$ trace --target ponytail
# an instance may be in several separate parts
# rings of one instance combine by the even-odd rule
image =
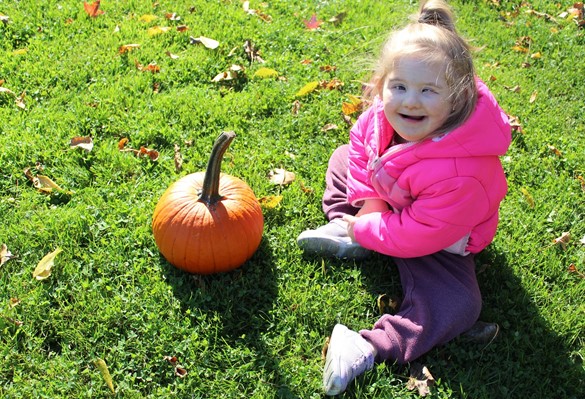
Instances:
[[[417,22],[444,28],[456,34],[456,31],[453,14],[450,8],[444,0],[423,0],[420,7]]]

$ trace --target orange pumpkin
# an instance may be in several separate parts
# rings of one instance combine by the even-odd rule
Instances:
[[[176,267],[191,273],[210,274],[232,270],[240,266],[256,252],[261,241],[264,222],[261,208],[257,199],[250,187],[240,179],[220,172],[221,161],[225,152],[235,136],[235,132],[223,132],[215,141],[206,171],[190,174],[173,183],[163,194],[158,202],[153,215],[152,228],[156,244],[163,256]]]

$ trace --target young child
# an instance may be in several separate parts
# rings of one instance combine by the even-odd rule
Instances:
[[[442,0],[422,1],[417,20],[393,33],[384,45],[371,81],[372,105],[360,117],[350,133],[350,144],[337,149],[329,160],[323,206],[329,224],[300,234],[298,244],[307,253],[360,260],[373,251],[390,256],[398,267],[404,296],[400,311],[395,315],[383,315],[370,330],[353,331],[340,324],[335,326],[330,338],[323,379],[326,394],[335,395],[343,392],[354,378],[373,367],[375,361],[391,360],[401,364],[412,361],[436,346],[454,338],[471,328],[479,317],[482,301],[475,273],[474,255],[486,247],[494,238],[498,221],[498,208],[507,191],[505,175],[499,159],[507,150],[511,137],[508,119],[484,83],[476,78],[469,46],[457,33],[450,7]]]

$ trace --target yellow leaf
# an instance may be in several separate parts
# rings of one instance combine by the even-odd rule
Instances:
[[[283,197],[284,196],[278,195],[271,195],[269,196],[263,197],[259,199],[259,202],[261,206],[267,209],[273,209],[282,201]]]
[[[13,55],[22,55],[27,53],[28,51],[27,47],[22,49],[18,49],[13,51]]]
[[[94,362],[95,365],[101,373],[104,380],[111,391],[113,393],[115,393],[115,389],[113,383],[113,381],[106,363],[103,359],[99,358],[97,358]]]
[[[318,81],[314,81],[308,83],[299,90],[296,94],[297,97],[304,96],[316,90],[319,86],[319,82]]]
[[[521,191],[525,199],[530,207],[533,208],[535,207],[535,202],[533,197],[530,193],[526,188],[521,188]]]
[[[47,278],[51,275],[51,270],[53,266],[55,258],[58,254],[62,252],[62,249],[58,248],[56,250],[44,256],[38,264],[33,273],[33,277],[38,280],[43,280]]]
[[[149,29],[148,30],[148,34],[149,36],[153,36],[163,34],[171,30],[171,27],[166,27],[156,26]]]
[[[278,73],[276,70],[264,67],[259,68],[254,74],[255,77],[264,78],[278,77]]]
[[[139,21],[149,23],[157,19],[158,17],[155,15],[148,14],[146,15],[142,15],[139,19]]]
[[[37,175],[33,180],[33,186],[39,190],[45,192],[49,193],[53,191],[53,189],[60,191],[64,190],[48,177],[43,175]]]

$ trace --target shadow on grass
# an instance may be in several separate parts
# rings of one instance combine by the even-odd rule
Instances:
[[[215,374],[224,378],[238,381],[238,390],[245,394],[251,394],[262,385],[269,384],[271,390],[278,391],[279,398],[293,398],[298,396],[291,392],[287,386],[286,378],[280,371],[279,360],[275,358],[266,344],[265,334],[271,327],[270,314],[278,295],[278,290],[274,264],[267,239],[263,239],[259,248],[255,255],[241,267],[231,272],[205,276],[191,275],[179,271],[162,259],[168,268],[166,275],[176,297],[183,307],[183,313],[203,314],[203,319],[213,321],[212,331],[202,332],[202,337],[210,341],[210,347],[215,347],[218,352],[212,360],[200,359],[203,367],[209,368],[210,375]],[[199,328],[196,320],[192,322],[193,328]]]
[[[541,315],[541,311],[522,287],[520,279],[508,264],[506,256],[490,247],[475,258],[478,269],[478,277],[484,301],[481,320],[498,323],[501,329],[497,338],[487,345],[469,342],[462,337],[433,350],[418,360],[427,366],[436,379],[440,379],[454,390],[455,397],[470,398],[554,398],[575,399],[585,397],[585,371],[581,360],[572,352],[578,349],[571,346],[567,339],[552,329]],[[373,261],[365,261],[362,268],[368,290],[374,295],[385,293],[393,295],[401,293],[397,271],[392,262],[385,261],[390,267],[380,275],[384,262],[383,258],[375,257]],[[388,365],[388,373],[406,373],[400,367]],[[346,397],[354,397],[351,388]],[[368,383],[373,382],[366,378]]]

